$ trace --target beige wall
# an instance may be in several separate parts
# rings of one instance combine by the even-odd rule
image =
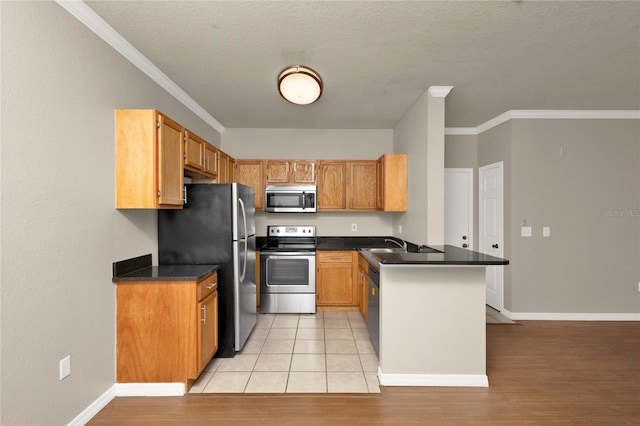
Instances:
[[[470,167],[473,163],[471,143],[477,138],[476,182],[478,167],[500,161],[504,163],[504,241],[505,255],[512,263],[504,269],[504,301],[506,310],[516,313],[640,313],[640,294],[637,289],[640,278],[640,217],[640,176],[638,162],[640,151],[640,123],[636,120],[561,120],[520,119],[508,121],[477,136],[446,136],[446,167]],[[520,238],[520,228],[525,220],[534,229],[532,238]],[[475,225],[478,217],[477,185],[474,191]],[[551,227],[551,238],[542,238],[542,226]]]
[[[396,214],[394,221],[395,235],[415,243],[437,245],[443,244],[444,238],[444,98],[434,98],[427,90],[409,109],[394,128],[393,138],[394,142],[394,153],[408,153],[408,189],[407,212]],[[402,225],[403,233],[398,233],[398,225]]]
[[[393,152],[392,130],[314,129],[233,129],[226,129],[222,136],[222,149],[236,158],[255,159],[378,159],[382,154]],[[259,211],[256,216],[256,235],[266,235],[266,226],[271,225],[293,224],[306,225],[315,225],[318,236],[386,236],[392,234],[393,213],[375,212],[368,213],[356,212],[324,212],[317,214],[269,214]],[[353,223],[357,224],[357,232],[350,231]]]
[[[114,207],[114,108],[157,108],[219,146],[219,135],[208,126],[86,28],[54,2],[0,2],[2,51],[1,76],[1,139],[0,226],[1,356],[0,377],[2,406],[0,424],[67,424],[115,383],[115,289],[111,279],[111,262],[151,252],[157,260],[156,211],[116,211]],[[59,360],[71,354],[71,375],[60,382],[58,378]]]
[[[640,145],[640,129],[638,120],[513,120],[511,148],[511,234],[512,286],[511,307],[514,312],[547,312],[640,313],[640,294],[637,289],[640,276],[638,236],[640,232],[640,173],[636,163]],[[524,219],[533,229],[533,238],[520,238],[519,227]],[[551,226],[551,238],[542,238],[542,226]]]

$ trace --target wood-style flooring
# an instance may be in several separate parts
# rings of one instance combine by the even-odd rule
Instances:
[[[515,325],[487,325],[487,370],[490,388],[445,388],[381,387],[381,394],[243,394],[231,395],[207,394],[178,397],[128,397],[116,398],[91,420],[90,425],[204,425],[211,424],[244,425],[459,425],[609,425],[640,424],[640,322],[582,322],[522,321]]]

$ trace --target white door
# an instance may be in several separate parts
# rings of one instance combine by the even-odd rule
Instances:
[[[479,168],[479,252],[503,258],[503,163],[499,162],[485,166]],[[503,309],[503,266],[488,266],[486,276],[486,303],[499,311]]]
[[[444,241],[445,244],[464,248],[473,249],[472,239],[473,231],[473,169],[469,168],[447,168],[445,171],[444,183],[445,181],[445,203],[444,210],[445,214],[444,221],[445,228]]]

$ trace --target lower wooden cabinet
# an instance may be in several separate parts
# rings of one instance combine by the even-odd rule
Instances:
[[[316,255],[316,302],[317,306],[325,307],[330,306],[342,307],[351,306],[358,306],[358,287],[354,285],[354,257],[357,252],[347,251],[319,251]]]
[[[199,281],[128,281],[118,282],[116,287],[117,307],[117,383],[129,383],[183,382],[189,388],[206,366],[216,352],[218,345],[218,313],[217,272]]]
[[[358,301],[358,306],[366,322],[368,322],[368,272],[369,264],[362,254],[358,254],[357,259],[358,257],[358,277],[356,285],[358,289],[359,300]]]

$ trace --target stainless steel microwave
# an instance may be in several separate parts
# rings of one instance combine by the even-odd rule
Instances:
[[[267,185],[265,189],[265,211],[275,213],[315,213],[317,210],[317,187],[314,185]]]

